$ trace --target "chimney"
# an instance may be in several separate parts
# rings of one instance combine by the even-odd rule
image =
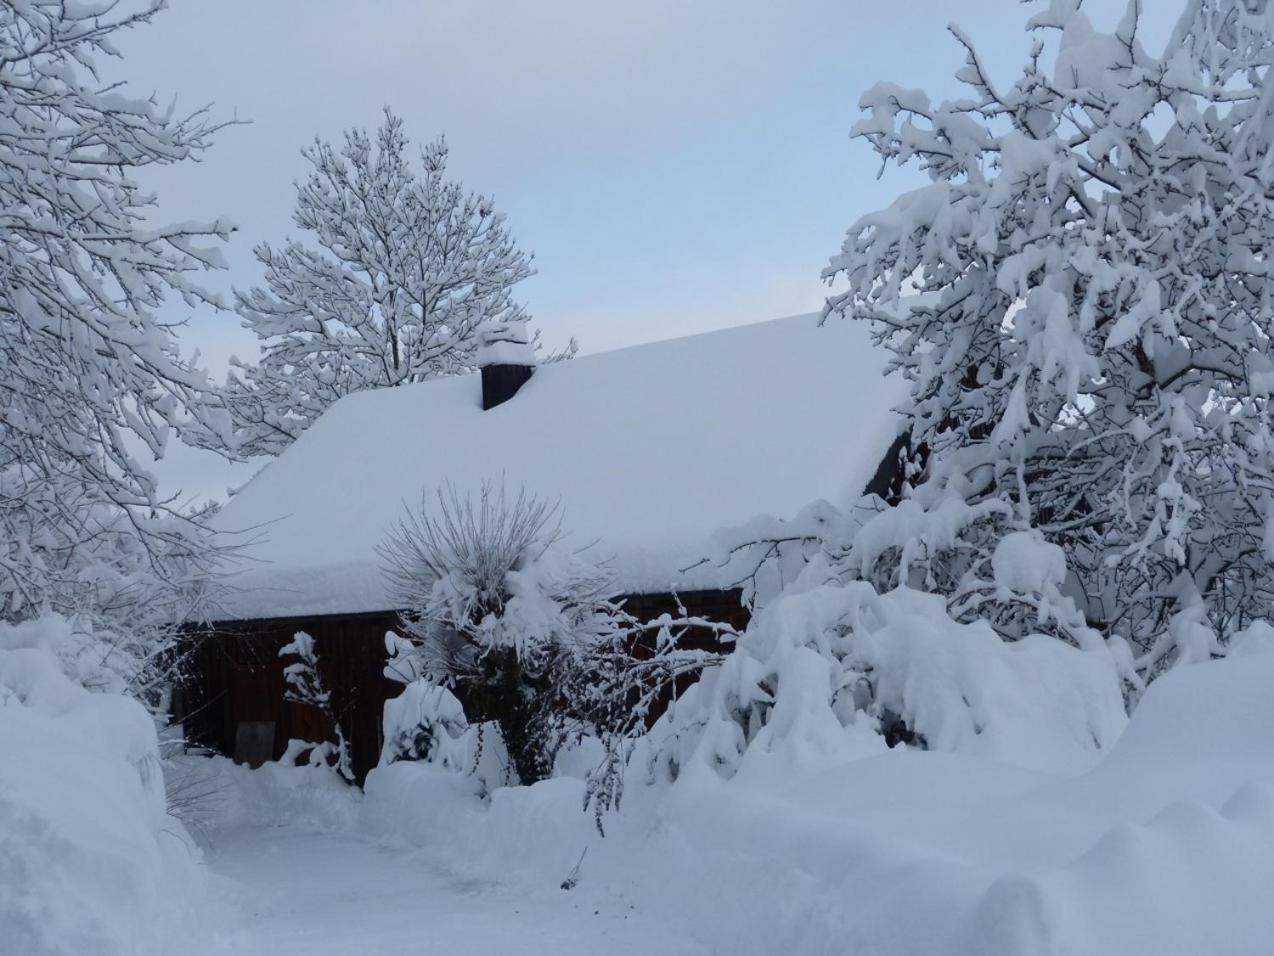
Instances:
[[[488,410],[510,399],[531,376],[536,365],[535,348],[531,343],[526,320],[521,318],[507,321],[487,321],[478,332],[477,363],[481,370],[482,408]]]

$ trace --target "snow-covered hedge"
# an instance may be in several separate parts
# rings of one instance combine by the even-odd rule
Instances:
[[[190,904],[203,879],[196,852],[180,823],[168,815],[154,725],[144,706],[117,693],[91,693],[64,672],[70,627],[62,618],[46,617],[19,627],[0,624],[0,952],[38,956],[45,954],[142,954],[169,950],[173,929],[190,918]]]

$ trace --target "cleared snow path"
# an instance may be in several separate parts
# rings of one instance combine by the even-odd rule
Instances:
[[[425,853],[381,846],[357,836],[284,827],[250,827],[213,833],[205,860],[220,882],[216,912],[209,914],[210,932],[202,942],[191,941],[189,952],[201,956],[265,956],[326,956],[381,953],[474,956],[481,954],[704,954],[710,951],[688,939],[682,928],[634,910],[628,902],[588,891],[584,884],[571,891],[468,881],[452,875],[442,863]]]

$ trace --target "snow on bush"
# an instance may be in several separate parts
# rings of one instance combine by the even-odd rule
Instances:
[[[383,723],[384,741],[380,763],[384,766],[399,760],[417,760],[435,763],[444,768],[459,771],[468,770],[474,757],[471,730],[459,700],[446,688],[421,679],[417,679],[406,685],[398,696],[385,701]],[[387,636],[387,641],[402,641],[393,634]]]
[[[476,497],[461,498],[455,487],[424,495],[389,534],[381,551],[403,607],[410,608],[401,621],[409,639],[390,639],[391,660],[385,675],[406,682],[423,678],[434,684],[457,687],[469,702],[472,718],[496,721],[518,780],[529,784],[550,775],[556,741],[548,706],[554,692],[554,668],[570,644],[586,644],[601,632],[609,606],[604,591],[609,579],[604,569],[555,553],[552,560],[546,558],[560,538],[560,508],[521,491],[515,499],[506,495],[505,488],[487,484]],[[394,727],[393,738],[400,739],[404,728]]]
[[[1118,734],[1126,718],[1121,683],[1131,667],[1119,641],[1109,643],[1076,621],[1075,605],[1063,592],[1065,561],[1058,548],[1031,531],[1004,534],[988,560],[972,566],[961,593],[973,609],[995,604],[1018,619],[1014,641],[971,611],[959,621],[944,597],[900,585],[882,593],[854,575],[892,549],[896,581],[926,583],[935,551],[955,548],[962,531],[984,511],[951,498],[938,525],[914,501],[864,518],[844,516],[822,501],[787,523],[760,519],[720,537],[720,561],[749,569],[758,603],[752,623],[731,653],[681,659],[673,637],[657,639],[651,661],[633,661],[625,644],[609,642],[607,635],[629,639],[644,626],[612,612],[607,632],[544,625],[563,619],[564,607],[522,584],[545,579],[535,560],[506,571],[507,559],[495,563],[499,585],[483,587],[475,551],[466,564],[457,553],[438,563],[426,612],[416,616],[417,640],[390,635],[387,674],[408,683],[403,696],[386,704],[383,766],[406,757],[458,772],[473,772],[483,748],[458,699],[436,684],[449,678],[464,686],[464,668],[489,665],[489,657],[511,647],[514,661],[548,654],[545,727],[555,733],[553,756],[563,740],[600,738],[600,762],[587,773],[586,799],[600,815],[617,807],[633,768],[665,783],[707,768],[722,778],[774,780],[878,753],[897,745],[977,755],[1029,767],[1076,769],[1090,765]],[[703,674],[646,735],[651,688],[681,673]],[[562,659],[579,660],[580,687],[562,676]],[[505,781],[484,774],[483,794]],[[668,634],[673,621],[653,623]],[[465,519],[480,530],[485,519]],[[474,538],[496,537],[490,528]]]
[[[401,617],[406,638],[388,635],[386,676],[409,685],[408,698],[386,709],[384,762],[415,754],[456,766],[466,750],[491,769],[495,753],[507,758],[503,782],[533,783],[551,776],[560,749],[590,734],[604,740],[605,757],[590,793],[598,797],[598,811],[616,804],[622,793],[623,762],[656,702],[670,695],[677,681],[698,673],[719,656],[678,646],[688,629],[734,633],[730,627],[684,614],[643,623],[611,598],[617,588],[608,566],[560,545],[560,509],[521,491],[515,499],[488,483],[477,496],[461,499],[453,487],[438,491],[435,504],[427,493],[388,536],[381,551],[407,613]],[[457,713],[458,699],[428,691],[428,684],[455,689],[469,713]],[[465,731],[461,716],[481,726]]]
[[[1045,542],[1037,532],[1016,531],[1006,534],[997,544],[991,558],[991,564],[995,583],[1008,592],[1031,593],[1045,593],[1061,590],[1067,574],[1065,554],[1057,545]]]
[[[134,954],[167,951],[178,924],[189,917],[190,903],[202,880],[195,851],[179,823],[167,814],[154,722],[143,706],[118,692],[91,693],[63,670],[68,663],[77,679],[78,655],[56,655],[67,648],[73,632],[65,619],[49,616],[18,626],[0,624],[0,848],[0,951],[28,956],[87,953]]]
[[[47,652],[56,658],[64,673],[73,681],[88,690],[112,694],[126,694],[134,683],[142,665],[130,643],[97,633],[87,622],[54,614],[47,614],[41,617],[4,626],[0,649],[37,648]]]
[[[383,720],[384,741],[379,766],[384,767],[397,762],[418,762],[444,772],[463,775],[470,779],[463,789],[473,789],[484,796],[513,780],[511,760],[498,723],[494,721],[470,723],[459,700],[445,687],[417,678],[405,686],[399,695],[385,702]],[[387,644],[403,640],[390,633]]]
[[[336,738],[334,742],[329,740],[311,741],[295,739],[289,740],[282,762],[295,764],[304,757],[308,764],[320,766],[330,766],[347,782],[353,783],[355,779],[350,760],[349,748],[340,716],[333,709],[330,692],[325,688],[313,637],[299,630],[290,642],[279,649],[279,658],[294,658],[284,667],[285,701],[315,708],[326,718]]]
[[[824,585],[782,596],[763,609],[731,655],[682,696],[652,732],[648,741],[650,763],[674,779],[694,768],[707,768],[724,777],[776,779],[884,751],[888,743],[907,743],[936,750],[973,754],[1026,766],[1077,768],[1088,764],[1117,737],[1126,719],[1117,670],[1104,646],[1081,650],[1039,634],[1008,643],[983,621],[963,624],[951,620],[940,597],[904,588],[880,595],[864,582]]]

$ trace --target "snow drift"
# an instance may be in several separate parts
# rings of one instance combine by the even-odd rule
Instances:
[[[168,816],[154,726],[145,709],[134,700],[114,693],[90,693],[67,676],[55,651],[64,649],[67,626],[63,619],[51,616],[19,627],[0,624],[0,846],[0,952],[31,956],[84,954],[141,954],[164,951],[174,929],[191,915],[190,903],[202,879],[198,856],[179,822]]]
[[[986,954],[1260,953],[1274,933],[1274,914],[1266,898],[1274,866],[1274,654],[1257,650],[1239,659],[1184,666],[1152,685],[1119,741],[1092,769],[1078,774],[1041,772],[980,755],[972,738],[954,737],[953,753],[880,748],[775,775],[760,787],[754,775],[684,774],[669,788],[634,787],[604,840],[579,810],[584,784],[564,776],[532,787],[499,790],[485,803],[462,778],[431,765],[400,763],[372,772],[361,808],[362,825],[384,839],[420,845],[480,878],[561,882],[584,854],[577,895],[658,913],[687,926],[687,949],[739,953]]]

